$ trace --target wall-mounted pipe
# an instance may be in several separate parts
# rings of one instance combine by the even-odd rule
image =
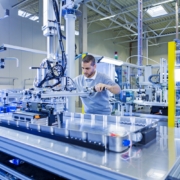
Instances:
[[[15,57],[7,57],[3,59],[6,60],[16,60],[16,66],[19,67],[19,59]]]

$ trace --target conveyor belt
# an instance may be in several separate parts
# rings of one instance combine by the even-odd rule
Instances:
[[[4,127],[0,127],[0,151],[6,152],[6,153],[19,158],[27,162],[58,175],[70,179],[85,179],[90,180],[95,179],[101,180],[122,179],[120,180],[137,179],[142,180],[147,179],[151,179],[164,180],[170,167],[168,166],[171,155],[167,145],[167,137],[165,129],[162,131],[160,136],[161,137],[157,136],[157,140],[152,143],[144,148],[140,147],[131,147],[127,152],[123,153],[115,153],[107,151],[103,152],[81,147],[66,143],[61,142],[15,130],[9,129]],[[180,142],[179,140],[176,141],[177,149],[180,145]],[[180,133],[175,133],[178,139],[180,138]],[[176,157],[180,156],[180,152],[177,151]],[[174,131],[179,129],[172,128]],[[174,141],[174,138],[169,140]]]
[[[24,132],[35,135],[59,141],[72,144],[80,146],[87,148],[94,149],[100,151],[105,151],[105,146],[102,144],[95,143],[91,143],[87,141],[83,141],[73,138],[69,138],[60,136],[55,134],[53,135],[50,134],[50,132],[44,131],[38,132],[36,128],[36,130],[32,129],[28,129],[23,127],[18,127],[14,125],[16,124],[11,125],[7,125],[9,124],[2,122],[1,121],[0,126],[19,131]]]
[[[44,138],[21,132],[1,127],[0,128],[0,150],[6,153],[19,158],[34,165],[42,168],[53,173],[69,179],[73,179],[77,180],[84,179],[90,180],[94,179],[103,180],[115,180],[119,179],[123,180],[136,179],[131,176],[124,175],[114,171],[107,167],[103,167],[91,164],[87,162],[84,162],[78,159],[81,154],[88,152],[88,149],[75,146],[60,142],[58,142]],[[66,153],[70,153],[72,150],[72,156],[70,156]],[[95,155],[98,155],[98,151],[95,151]],[[96,161],[98,159],[91,159]]]

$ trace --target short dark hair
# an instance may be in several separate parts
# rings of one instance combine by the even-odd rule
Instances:
[[[94,56],[90,55],[86,55],[82,60],[83,63],[87,63],[91,62],[91,66],[94,66],[96,64]]]

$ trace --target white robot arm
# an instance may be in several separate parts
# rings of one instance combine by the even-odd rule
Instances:
[[[83,2],[83,0],[66,0],[64,1],[65,3],[62,8],[64,9],[68,8],[69,9],[78,9],[80,5],[81,2]]]

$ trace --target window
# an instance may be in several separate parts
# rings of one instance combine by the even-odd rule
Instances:
[[[35,15],[33,15],[27,12],[22,10],[18,10],[18,15],[25,18],[29,18],[31,20],[37,22],[39,22],[39,17]]]

